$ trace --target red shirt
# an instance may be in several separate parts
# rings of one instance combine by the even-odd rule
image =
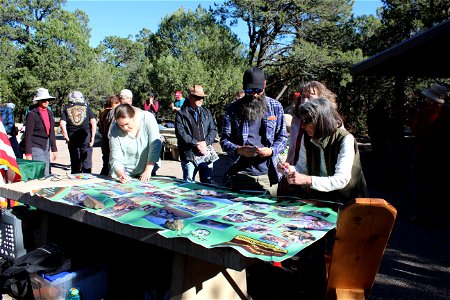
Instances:
[[[43,108],[39,107],[39,111],[41,115],[46,129],[47,135],[49,135],[50,131],[50,119],[47,108]]]

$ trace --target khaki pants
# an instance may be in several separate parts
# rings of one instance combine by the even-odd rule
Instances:
[[[231,177],[231,186],[233,190],[238,191],[261,191],[261,193],[267,192],[273,197],[277,197],[277,192],[278,184],[270,186],[270,181],[268,175],[260,175],[256,176],[247,174],[243,172],[239,172]]]

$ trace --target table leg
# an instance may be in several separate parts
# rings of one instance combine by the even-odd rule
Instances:
[[[174,259],[172,273],[172,281],[170,293],[171,300],[192,299],[248,299],[247,293],[246,270],[237,271],[214,264],[210,263],[182,254],[176,253]]]

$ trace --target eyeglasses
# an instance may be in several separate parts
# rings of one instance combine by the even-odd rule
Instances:
[[[192,97],[196,100],[203,100],[204,98],[205,97],[194,95],[192,93],[191,97]]]
[[[310,117],[306,117],[301,119],[302,121],[302,125],[306,126],[307,125],[311,124],[313,121],[314,120]]]
[[[258,94],[262,92],[263,90],[264,89],[257,88],[253,88],[251,89],[247,89],[243,91],[247,94],[254,94],[254,93]]]

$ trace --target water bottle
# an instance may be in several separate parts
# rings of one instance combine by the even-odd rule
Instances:
[[[69,291],[67,300],[80,300],[80,296],[79,291],[77,288],[71,288]]]

